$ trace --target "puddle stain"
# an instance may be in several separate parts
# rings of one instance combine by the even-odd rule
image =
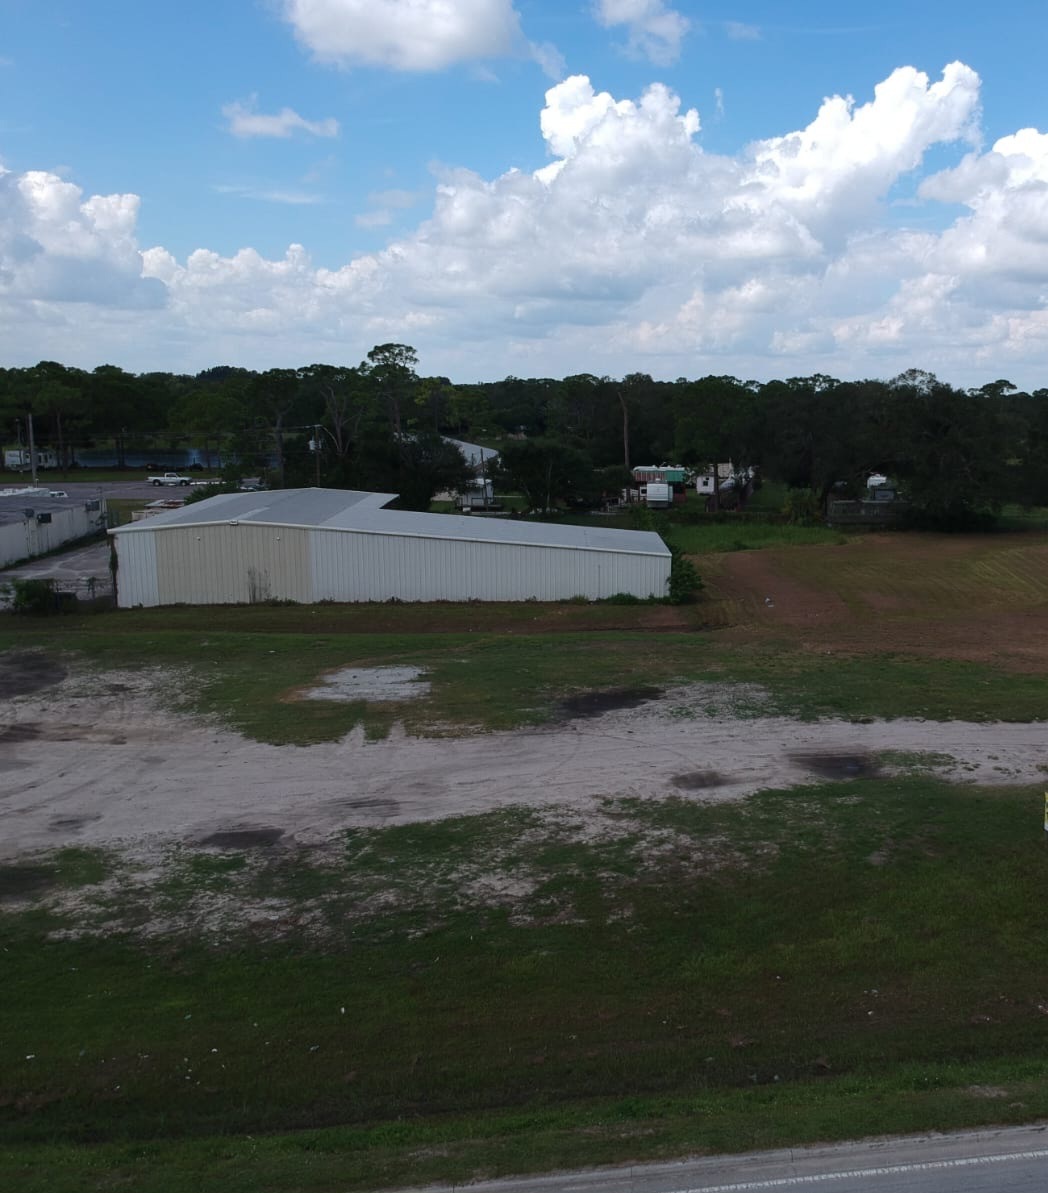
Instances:
[[[795,753],[788,755],[790,762],[806,770],[817,777],[830,780],[841,780],[880,777],[881,770],[875,759],[866,754],[854,753],[812,752],[810,753]]]
[[[26,864],[22,865],[12,865],[0,866],[0,900],[32,896],[48,891],[57,884],[58,876],[55,869],[47,866]]]
[[[608,712],[635,708],[663,696],[663,690],[658,687],[640,687],[608,689],[579,693],[563,699],[558,703],[558,710],[565,716],[579,719],[597,717]]]
[[[0,698],[28,695],[56,686],[67,677],[67,669],[40,651],[16,650],[0,655]]]
[[[228,849],[268,848],[277,843],[284,835],[283,829],[264,827],[256,829],[226,830],[213,833],[199,841],[199,845]]]
[[[697,790],[714,789],[729,785],[731,780],[718,772],[711,770],[701,770],[672,776],[674,786],[686,790]]]

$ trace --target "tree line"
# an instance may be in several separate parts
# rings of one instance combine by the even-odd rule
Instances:
[[[696,468],[723,461],[756,468],[761,477],[810,492],[820,505],[832,491],[860,493],[870,473],[887,473],[928,520],[960,525],[1007,502],[1048,505],[1048,388],[1024,393],[1003,378],[976,389],[958,389],[916,368],[888,380],[843,381],[821,374],[760,383],[723,375],[661,382],[639,372],[620,379],[590,374],[463,384],[419,373],[417,353],[408,344],[378,344],[355,366],[326,365],[259,371],[221,365],[194,375],[127,372],[109,364],[87,371],[45,361],[31,367],[0,370],[0,421],[6,444],[14,443],[19,424],[32,412],[38,444],[55,449],[63,469],[75,467],[77,448],[111,443],[120,464],[132,444],[198,448],[207,461],[224,459],[235,474],[266,468],[276,485],[314,484],[398,492],[406,508],[425,508],[435,491],[464,485],[467,474],[445,435],[499,445],[505,479],[539,508],[558,502],[584,504],[621,487],[636,464],[673,462]]]

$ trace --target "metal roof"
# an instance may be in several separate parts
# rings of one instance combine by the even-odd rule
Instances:
[[[81,495],[62,498],[51,497],[47,490],[27,490],[8,493],[0,493],[0,526],[24,522],[27,510],[32,511],[34,516],[41,513],[51,513],[72,509],[83,509],[85,505],[98,499]]]
[[[222,494],[109,531],[115,535],[152,532],[172,528],[239,522],[453,540],[543,546],[666,556],[670,551],[655,532],[460,515],[439,514],[385,509],[395,494],[313,488],[250,493]]]
[[[446,436],[445,441],[458,447],[468,464],[475,467],[496,460],[499,456],[499,452],[493,449]]]

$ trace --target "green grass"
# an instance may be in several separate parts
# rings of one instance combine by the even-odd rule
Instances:
[[[133,512],[145,508],[153,498],[147,497],[127,498],[107,497],[107,508],[110,527],[123,526],[133,521]]]
[[[1048,530],[1048,508],[1036,506],[1030,507],[1021,506],[1016,504],[1010,504],[1003,507],[997,521],[997,528],[1004,531],[1029,531],[1042,533]]]
[[[664,535],[666,541],[687,554],[700,554],[762,549],[776,547],[823,545],[843,545],[851,540],[839,531],[820,526],[802,526],[741,520],[737,522],[714,522],[686,525],[672,524]]]
[[[602,835],[524,810],[349,835],[344,854],[319,863],[305,854],[238,866],[226,855],[181,853],[173,867],[198,879],[205,899],[228,893],[247,900],[278,889],[299,913],[321,908],[324,928],[268,941],[236,926],[235,902],[224,940],[194,939],[191,913],[186,935],[144,942],[109,925],[104,936],[49,938],[50,929],[79,923],[76,909],[9,913],[0,919],[6,991],[0,1010],[0,1180],[19,1190],[103,1190],[125,1182],[147,1191],[360,1189],[551,1167],[1025,1119],[1048,1113],[1048,1034],[1043,977],[1048,934],[1040,789],[954,789],[927,778],[909,777],[762,793],[734,806],[672,800],[607,802]],[[114,902],[130,928],[153,894],[129,885]],[[479,876],[510,882],[510,894],[489,896],[470,883]],[[972,1089],[1000,1086],[999,1099]]]
[[[708,681],[721,686],[710,698],[734,706],[730,685],[758,685],[764,693],[755,703],[749,691],[742,702],[752,711],[813,719],[827,716],[1030,721],[1044,717],[1043,679],[1035,674],[1012,674],[972,663],[873,655],[846,657],[802,651],[782,641],[727,647],[711,636],[696,634],[567,633],[561,634],[491,633],[408,634],[304,633],[300,627],[321,610],[297,608],[264,610],[257,631],[224,629],[240,612],[249,627],[248,610],[177,610],[35,620],[9,618],[0,631],[0,650],[33,646],[72,653],[89,667],[138,668],[145,664],[169,670],[157,678],[156,690],[177,708],[218,718],[249,737],[278,744],[306,744],[337,739],[360,723],[372,737],[382,737],[397,719],[415,731],[441,734],[475,728],[504,729],[547,722],[558,715],[557,701],[572,693],[612,688]],[[432,686],[430,697],[408,703],[383,705],[294,700],[289,697],[333,668],[407,663],[423,668]]]

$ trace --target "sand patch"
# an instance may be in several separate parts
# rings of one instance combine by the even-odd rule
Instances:
[[[273,847],[255,836],[239,839],[240,848],[282,851],[288,841],[307,848],[323,844],[341,830],[438,820],[520,805],[548,811],[556,807],[587,819],[607,799],[662,799],[673,796],[710,801],[738,800],[763,789],[875,777],[885,751],[901,758],[935,755],[937,776],[962,783],[1032,783],[1042,781],[1048,729],[1044,724],[976,724],[903,719],[857,723],[834,719],[808,722],[760,714],[759,692],[745,692],[745,717],[722,713],[735,699],[731,685],[719,685],[724,700],[713,703],[709,685],[691,684],[666,690],[661,698],[645,699],[635,691],[616,694],[602,713],[581,702],[574,714],[544,726],[455,737],[413,737],[396,723],[385,740],[369,741],[359,727],[340,740],[293,748],[254,742],[214,722],[158,709],[158,696],[184,680],[180,673],[154,671],[105,675],[74,673],[50,690],[17,697],[0,704],[0,818],[0,860],[59,847],[159,841],[199,843],[217,833],[273,833]],[[421,686],[416,668],[397,669],[408,691]],[[45,732],[59,714],[58,733]]]
[[[429,694],[431,685],[421,677],[425,674],[420,668],[409,666],[385,666],[368,668],[343,668],[325,675],[320,686],[304,690],[298,695],[299,699],[351,702],[359,701],[376,702],[401,702],[419,699]]]

